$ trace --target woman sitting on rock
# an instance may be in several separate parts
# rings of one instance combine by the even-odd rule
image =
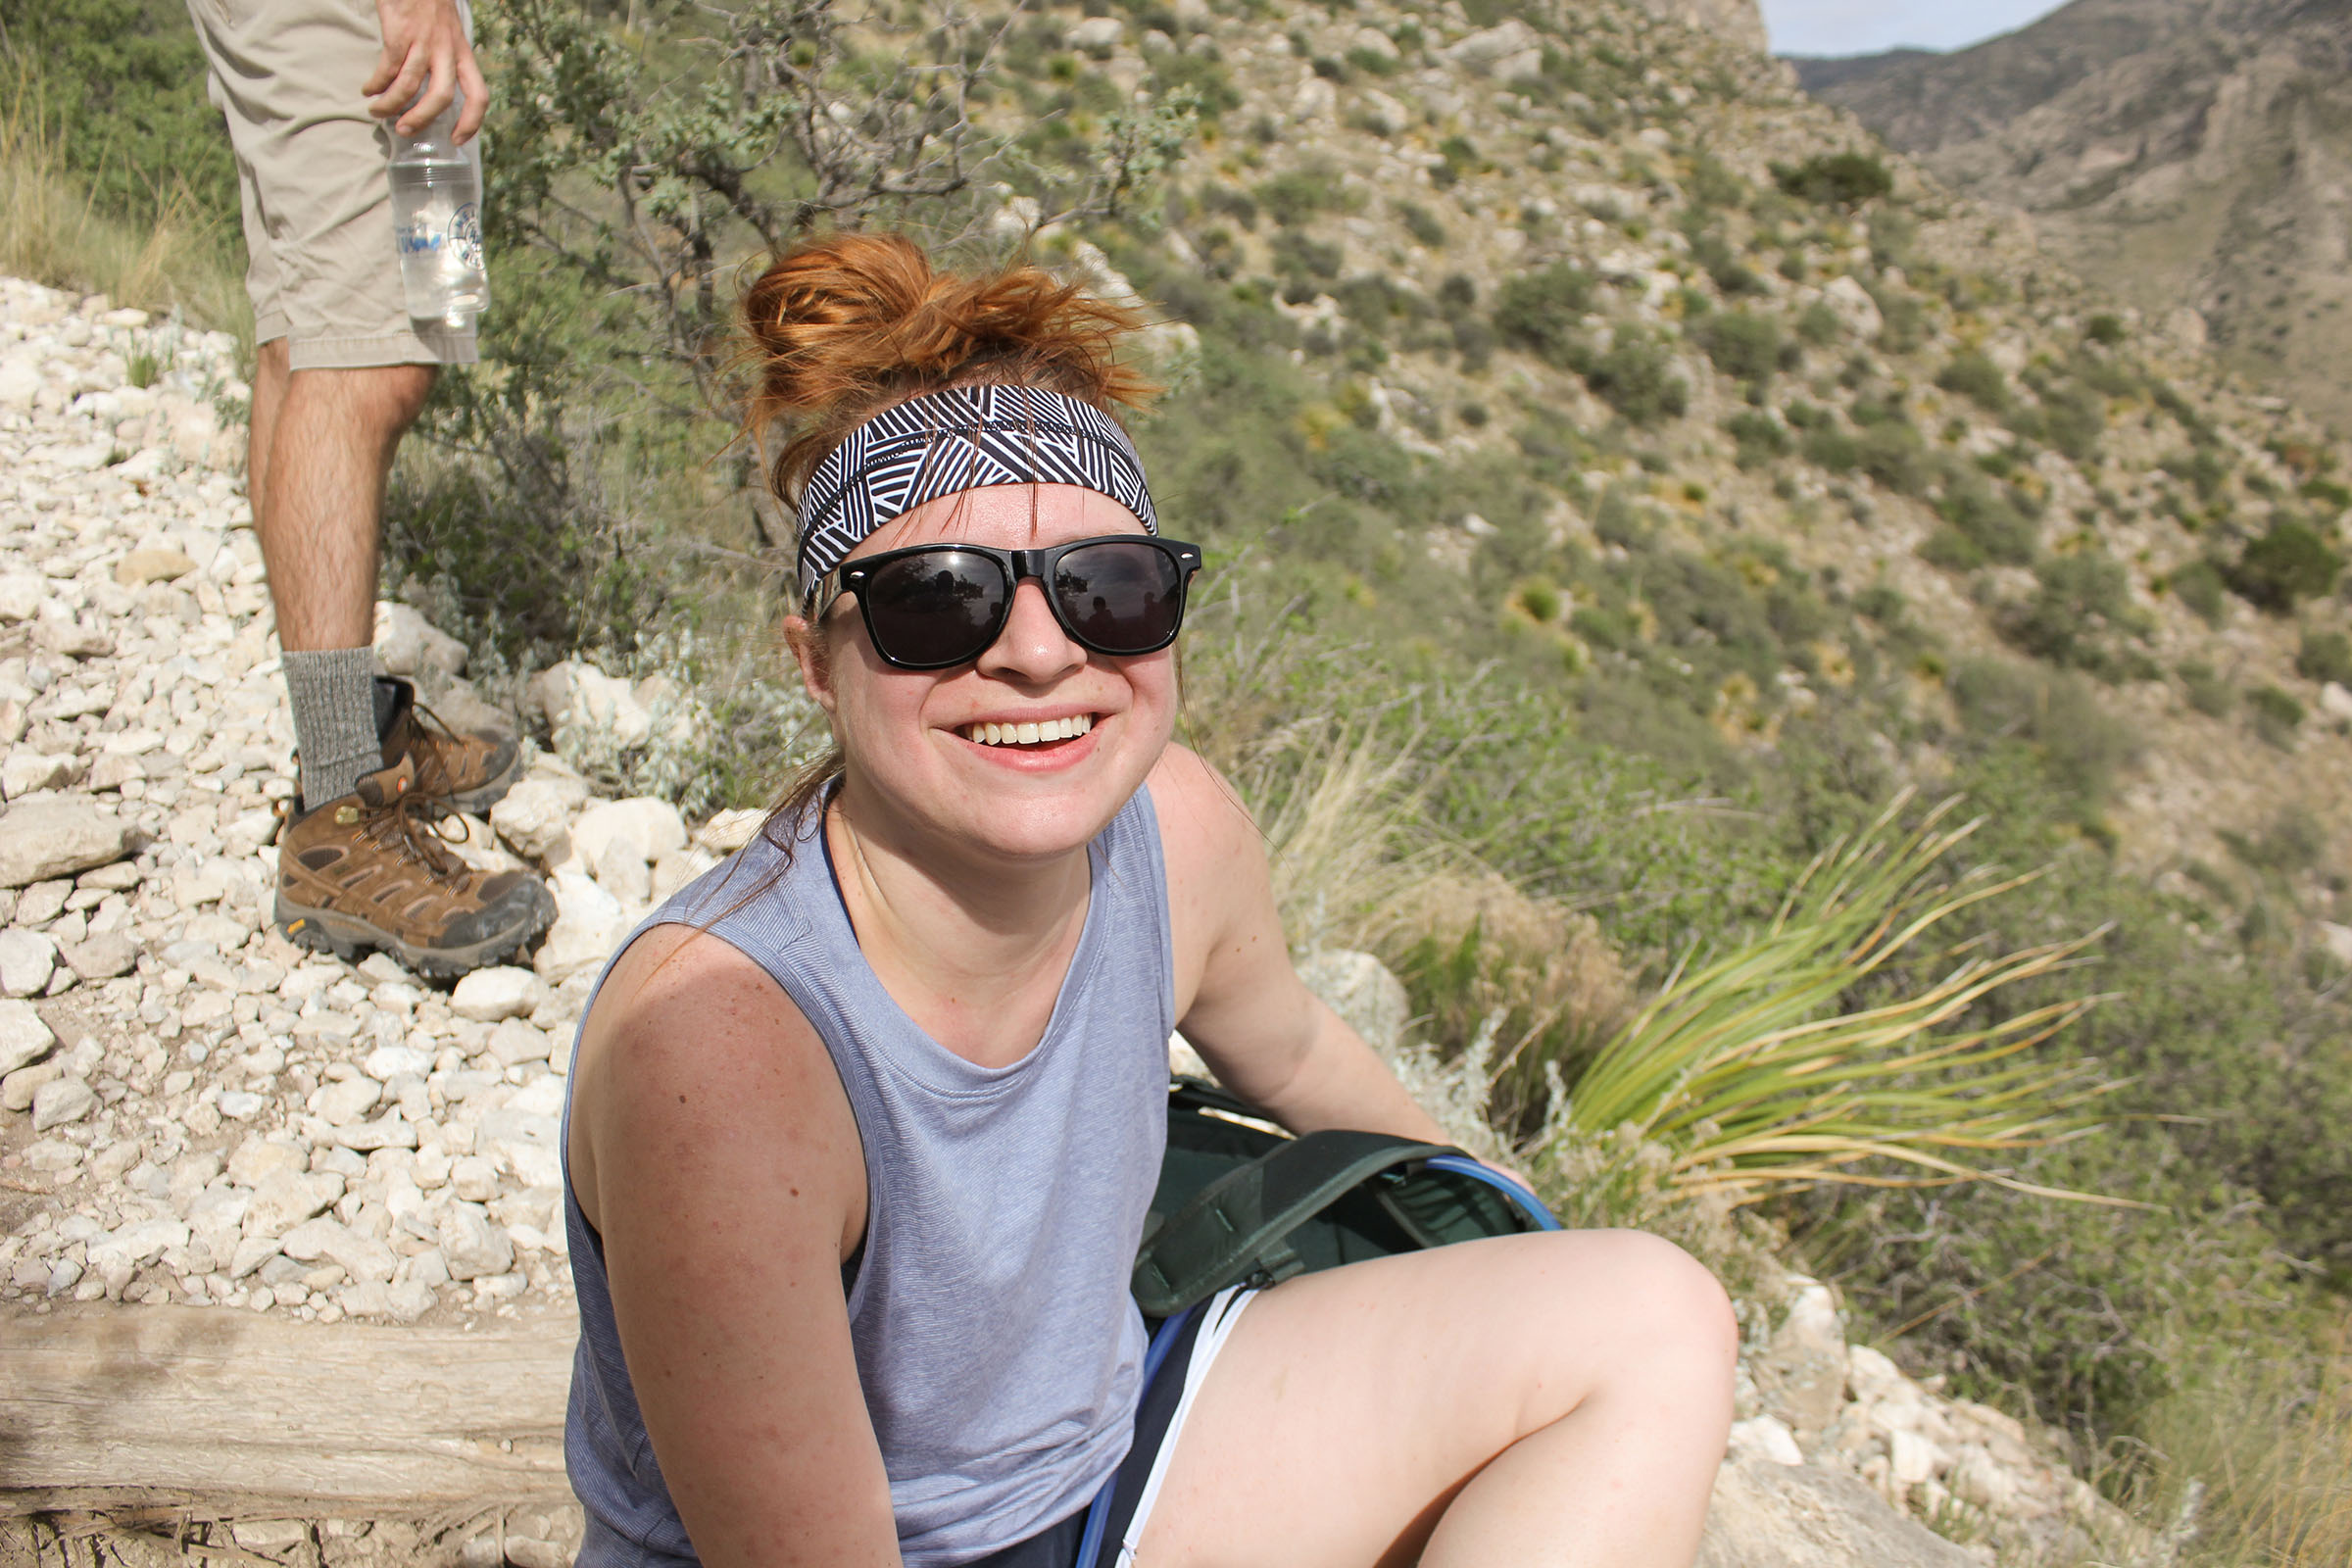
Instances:
[[[582,1327],[566,1439],[571,1476],[589,1516],[581,1564],[1071,1565],[1090,1499],[1113,1483],[1103,1565],[1675,1565],[1691,1561],[1730,1417],[1736,1325],[1717,1282],[1672,1245],[1633,1232],[1532,1235],[1468,1243],[1226,1292],[1199,1311],[1141,1399],[1145,1332],[1127,1285],[1164,1147],[1167,1039],[1179,1025],[1225,1084],[1293,1131],[1352,1127],[1445,1141],[1368,1046],[1303,987],[1287,957],[1260,838],[1229,786],[1170,737],[1178,702],[1174,643],[1199,551],[1165,536],[1134,449],[1112,415],[1146,390],[1112,356],[1130,318],[1031,268],[949,276],[902,238],[845,234],[777,260],[746,299],[763,375],[760,416],[788,430],[773,483],[799,515],[798,613],[783,622],[802,681],[829,717],[838,749],[743,852],[660,908],[615,957],[582,1027],[566,1125],[566,1207]]]

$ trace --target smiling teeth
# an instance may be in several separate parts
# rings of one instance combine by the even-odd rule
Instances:
[[[1076,738],[1090,732],[1094,721],[1090,713],[1065,718],[1010,724],[979,723],[967,725],[961,733],[967,740],[986,745],[1033,745]]]

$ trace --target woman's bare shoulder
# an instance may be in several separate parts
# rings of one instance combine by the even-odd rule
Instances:
[[[576,1188],[585,1199],[596,1191],[598,1168],[636,1167],[688,1140],[705,1149],[767,1145],[797,1148],[825,1165],[839,1164],[846,1195],[855,1198],[863,1178],[853,1114],[823,1041],[783,989],[760,964],[721,938],[690,926],[661,924],[644,933],[626,950],[606,978],[587,1018],[573,1068],[571,1157]]]

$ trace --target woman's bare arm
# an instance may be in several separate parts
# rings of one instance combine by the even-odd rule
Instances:
[[[1446,1143],[1443,1130],[1412,1099],[1363,1039],[1305,987],[1291,961],[1274,903],[1263,838],[1229,785],[1193,752],[1172,745],[1150,779],[1167,865],[1175,942],[1180,1028],[1226,1086],[1297,1133],[1344,1126]]]
[[[604,985],[576,1062],[570,1164],[583,1207],[600,1232],[628,1372],[663,1477],[700,1558],[711,1567],[816,1565],[879,1568],[900,1563],[886,1476],[857,1376],[840,1268],[862,1230],[866,1190],[856,1121],[822,1042],[770,977],[725,943],[669,925],[640,938]]]

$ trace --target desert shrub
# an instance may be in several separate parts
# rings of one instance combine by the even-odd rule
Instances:
[[[1879,282],[1870,286],[1870,292],[1882,315],[1882,325],[1878,339],[1879,344],[1891,354],[1908,354],[1921,348],[1932,336],[1933,324],[1925,305],[1917,295],[1909,291]]]
[[[2076,380],[2045,386],[2041,391],[2043,439],[2054,449],[2076,463],[2086,463],[2095,456],[2108,419],[2104,400],[2096,390]]]
[[[1235,220],[1246,229],[1254,229],[1261,213],[1256,200],[1246,191],[1238,187],[1211,180],[1201,185],[1197,198],[1203,209]]]
[[[1583,352],[1582,317],[1592,308],[1595,280],[1590,272],[1564,262],[1508,279],[1496,290],[1493,325],[1502,340],[1535,353],[1548,363],[1564,368],[1575,368]]]
[[[1689,384],[1675,371],[1673,358],[1663,344],[1631,326],[1621,329],[1610,349],[1589,364],[1583,372],[1589,387],[1633,424],[1647,425],[1669,416],[1680,416],[1688,408]]]
[[[1706,317],[1692,326],[1692,332],[1717,368],[1737,379],[1756,384],[1767,382],[1781,368],[1787,341],[1780,323],[1775,318],[1743,311],[1727,311]]]
[[[1443,249],[1448,243],[1448,235],[1442,221],[1426,208],[1410,201],[1397,204],[1396,211],[1409,233],[1420,244],[1431,249]]]
[[[1938,508],[1945,521],[1976,553],[1970,566],[1987,562],[2008,564],[2031,564],[2039,544],[2036,523],[2020,509],[2009,492],[1978,474],[1967,473],[1951,482]]]
[[[2080,668],[2110,682],[2157,674],[2151,661],[2122,646],[2125,639],[2143,640],[2153,628],[2145,612],[2132,604],[2127,567],[2101,551],[2089,550],[2044,560],[2036,568],[2037,590],[2025,606],[2000,620],[2002,634],[2021,650],[2065,667]]]
[[[1290,224],[1301,222],[1318,214],[1353,212],[1362,205],[1362,195],[1348,188],[1335,170],[1325,165],[1311,164],[1274,175],[1258,184],[1253,193],[1260,206],[1273,215],[1279,223]]]
[[[2118,771],[2133,759],[2137,749],[2131,730],[2111,713],[2100,692],[2077,672],[2052,672],[2028,663],[1988,659],[1960,661],[1949,682],[1967,731],[1983,743],[2025,744],[2051,785],[2085,818],[2103,806]]]
[[[2224,449],[2211,444],[2196,444],[2188,451],[2168,456],[2161,465],[2165,472],[2188,484],[2202,503],[2209,505],[2219,497],[2232,469]]]
[[[1294,280],[1309,278],[1326,282],[1337,278],[1345,259],[1344,249],[1339,245],[1315,240],[1299,229],[1287,228],[1275,233],[1269,248],[1277,268],[1286,277]]]
[[[1798,165],[1775,165],[1773,171],[1777,185],[1784,193],[1819,204],[1852,208],[1886,195],[1892,190],[1892,176],[1882,160],[1863,152],[1853,151],[1834,154],[1819,154]]]
[[[2306,710],[2300,701],[2275,684],[2265,684],[2245,694],[2247,709],[2254,721],[2258,735],[2270,743],[2283,748],[2291,746],[2296,732],[2306,718]]]
[[[2219,626],[2227,610],[2226,585],[2223,571],[2210,561],[2197,560],[2173,572],[2168,579],[2170,589],[2181,603],[2210,626]]]
[[[1830,472],[1842,474],[1853,471],[1860,464],[1860,446],[1854,435],[1830,422],[1818,422],[1808,428],[1802,447],[1802,454],[1806,461]],[[1790,418],[1794,423],[1794,410],[1792,406]]]
[[[2342,560],[2316,530],[2294,517],[2276,519],[2265,535],[2247,545],[2236,564],[2223,570],[2229,588],[2259,608],[2277,614],[2287,614],[2300,600],[2324,596],[2332,589],[2342,568]]]
[[[2124,342],[2129,332],[2121,317],[2111,313],[2102,313],[2092,316],[2085,326],[2084,335],[2088,341],[2103,346],[2115,346]]]
[[[1737,443],[1737,462],[1741,468],[1750,469],[1761,466],[1775,459],[1788,454],[1794,448],[1788,429],[1768,411],[1749,409],[1735,415],[1725,421],[1724,427]]]
[[[1154,83],[1162,96],[1189,91],[1202,122],[1216,122],[1226,111],[1241,108],[1244,98],[1233,82],[1227,67],[1209,56],[1176,52],[1154,56],[1152,72]]]
[[[2352,637],[2340,631],[2307,630],[2302,637],[2295,666],[2298,673],[2311,680],[2352,687]]]
[[[2235,707],[2235,692],[2226,679],[2219,674],[2211,664],[2201,661],[2186,661],[2177,666],[2176,672],[2181,680],[2186,699],[2193,710],[2212,717],[2226,717]]]
[[[1806,345],[1818,348],[1837,342],[1844,332],[1843,318],[1824,301],[1815,300],[1799,317],[1796,327],[1796,335]]]
[[[1879,484],[1896,494],[1917,495],[1926,487],[1931,473],[1926,444],[1917,428],[1905,419],[1892,419],[1871,423],[1861,431],[1857,440],[1855,466]]]
[[[1967,397],[1988,411],[1998,413],[2006,408],[2011,398],[2006,375],[1996,364],[1985,355],[1971,351],[1955,356],[1936,376],[1936,386]]]

